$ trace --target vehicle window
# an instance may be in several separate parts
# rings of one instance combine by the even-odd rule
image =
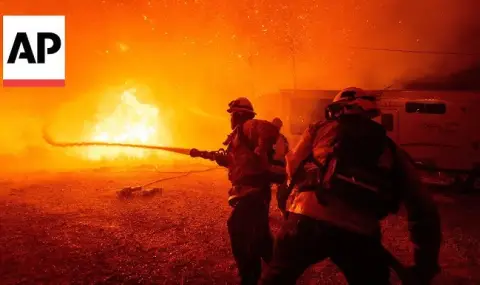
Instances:
[[[393,114],[382,114],[381,119],[381,123],[384,127],[386,130],[390,132],[394,130],[394,118]]]
[[[446,112],[446,105],[442,103],[427,103],[411,102],[407,102],[405,108],[406,112],[408,113],[412,113],[433,114],[445,114]]]

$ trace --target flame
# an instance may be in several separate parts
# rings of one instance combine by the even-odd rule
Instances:
[[[140,144],[163,145],[171,145],[171,134],[162,120],[161,113],[157,107],[139,102],[135,95],[136,89],[130,89],[125,91],[121,94],[120,103],[117,105],[112,113],[106,116],[94,125],[93,132],[89,135],[88,140],[93,141]],[[150,150],[113,147],[93,147],[86,149],[85,155],[90,160],[112,160],[120,158],[127,158],[142,159],[153,154]]]

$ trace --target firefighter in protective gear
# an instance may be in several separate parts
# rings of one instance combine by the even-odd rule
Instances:
[[[232,184],[229,194],[229,203],[233,208],[232,212],[227,224],[230,237],[232,250],[239,272],[242,284],[257,284],[261,274],[261,266],[262,260],[268,263],[271,259],[273,248],[273,238],[269,225],[269,208],[271,197],[270,184],[278,178],[284,181],[286,177],[285,168],[279,174],[272,171],[271,158],[273,147],[278,138],[279,130],[271,122],[255,119],[255,113],[251,102],[246,98],[242,97],[230,102],[228,111],[231,115],[231,127],[233,131],[226,140],[224,144],[228,145],[225,156],[218,156],[215,161],[221,166],[228,167],[228,177]]]
[[[272,122],[278,129],[280,133],[277,141],[274,147],[273,163],[278,165],[285,166],[285,156],[289,150],[289,144],[287,138],[280,132],[283,125],[282,119],[278,118],[273,118]],[[289,194],[288,187],[286,181],[285,182],[277,185],[276,197],[277,201],[277,205],[285,219],[286,217],[286,202]]]
[[[278,138],[274,146],[274,150],[273,161],[277,164],[281,165],[285,165],[285,156],[289,149],[289,144],[287,139],[281,132],[281,130],[283,126],[283,122],[279,118],[275,118],[272,120],[272,124],[277,127],[280,133]]]
[[[327,120],[315,123],[306,130],[296,147],[287,154],[287,175],[293,189],[289,198],[288,217],[277,236],[273,259],[264,273],[260,284],[294,284],[308,266],[329,258],[341,269],[350,285],[389,285],[389,263],[386,251],[381,244],[381,234],[380,221],[390,214],[397,212],[401,204],[406,205],[411,239],[415,246],[415,266],[410,270],[422,284],[428,284],[439,271],[438,257],[441,240],[440,220],[436,206],[431,198],[423,190],[410,156],[387,137],[385,129],[371,119],[380,114],[374,98],[357,88],[347,88],[338,94],[326,110]]]

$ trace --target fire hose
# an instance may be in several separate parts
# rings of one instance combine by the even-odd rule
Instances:
[[[184,148],[161,146],[155,145],[137,144],[127,143],[105,142],[96,141],[94,142],[58,142],[52,139],[49,135],[44,128],[43,133],[43,138],[49,145],[57,147],[80,147],[97,146],[118,147],[139,148],[144,149],[159,150],[191,156],[192,157],[198,157],[214,161],[219,156],[225,155],[225,149],[220,149],[216,151],[201,151],[197,149],[193,148]]]
[[[183,148],[168,147],[152,145],[138,144],[125,143],[105,142],[57,142],[52,139],[45,131],[43,135],[44,140],[50,145],[57,147],[77,147],[100,146],[123,147],[159,150],[161,150],[176,153],[187,155],[191,155],[190,154],[191,149]]]
[[[217,157],[225,155],[225,150],[221,149],[217,151],[201,151],[194,148],[181,148],[161,146],[140,144],[121,143],[99,142],[58,142],[53,140],[44,130],[43,135],[44,140],[50,145],[57,147],[78,147],[99,146],[124,147],[159,150],[181,154],[188,155],[192,157],[198,157],[210,160],[215,161]],[[422,285],[418,281],[396,257],[391,253],[387,249],[383,248],[384,259],[389,263],[390,267],[396,272],[403,285]],[[182,174],[176,176],[163,178],[138,187],[134,187],[131,189],[140,189],[164,181],[187,176],[191,174],[212,171],[221,167],[213,167],[205,170],[182,172]]]
[[[215,161],[218,156],[225,155],[225,149],[220,149],[217,151],[201,151],[194,148],[183,148],[160,146],[154,145],[136,144],[126,143],[104,142],[60,142],[53,140],[49,134],[43,128],[43,138],[49,145],[57,147],[84,147],[95,146],[118,147],[138,148],[145,149],[158,150],[176,153],[186,155],[193,157],[198,157],[213,161]],[[220,167],[213,167],[208,169],[179,172],[179,175],[159,179],[137,187],[132,187],[132,189],[140,189],[168,180],[184,177],[196,173],[208,172],[222,168]]]
[[[211,167],[213,168],[209,168],[201,170],[192,171],[178,172],[179,174],[180,175],[168,177],[156,180],[140,186],[141,187],[147,187],[157,183],[165,181],[174,179],[188,176],[195,173],[200,173],[209,172],[214,170],[221,169],[221,167]]]

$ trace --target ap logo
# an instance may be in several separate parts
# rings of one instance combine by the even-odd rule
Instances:
[[[3,87],[63,87],[65,84],[65,16],[3,16]]]

